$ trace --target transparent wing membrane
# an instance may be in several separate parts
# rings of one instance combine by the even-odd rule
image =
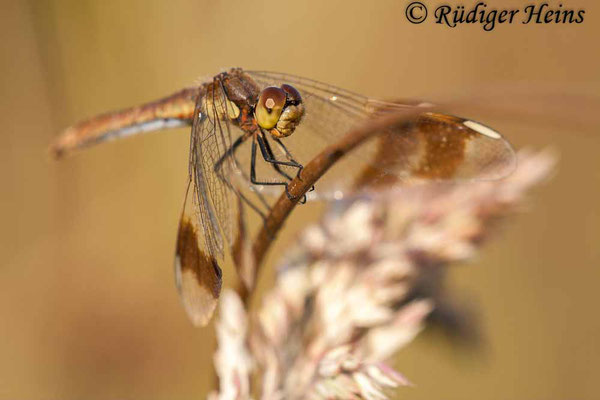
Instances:
[[[388,129],[362,145],[338,162],[316,184],[316,190],[312,197],[337,198],[365,186],[382,188],[386,185],[431,180],[469,180],[498,179],[510,173],[515,167],[515,155],[509,143],[493,130],[473,121],[447,115],[427,112],[420,104],[400,104],[374,100],[355,93],[313,80],[284,74],[264,72],[249,72],[251,76],[262,86],[278,86],[284,83],[292,84],[299,90],[305,103],[306,115],[294,133],[283,140],[289,150],[300,163],[305,164],[317,155],[325,146],[334,143],[356,126],[380,115],[408,108],[421,107],[425,111],[408,130]]]
[[[193,324],[197,326],[203,326],[207,324],[215,310],[221,289],[222,280],[221,270],[212,250],[207,245],[206,237],[207,233],[201,224],[202,207],[198,202],[198,198],[192,181],[189,181],[183,210],[179,225],[174,266],[176,285],[184,308]]]

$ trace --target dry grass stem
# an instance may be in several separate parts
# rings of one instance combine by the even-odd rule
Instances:
[[[258,311],[250,317],[237,294],[232,291],[224,293],[218,327],[219,350],[214,358],[222,391],[210,396],[221,399],[279,399],[387,399],[393,389],[410,384],[408,380],[388,365],[389,359],[419,333],[427,316],[436,305],[433,299],[415,297],[412,290],[418,279],[431,270],[473,257],[487,235],[493,222],[515,210],[527,190],[547,177],[554,166],[554,157],[548,153],[520,152],[519,166],[513,175],[504,180],[463,184],[436,184],[408,187],[384,196],[365,197],[335,204],[319,225],[306,229],[294,249],[287,255],[278,271],[275,286],[266,294]],[[259,383],[252,393],[250,372],[254,370]]]

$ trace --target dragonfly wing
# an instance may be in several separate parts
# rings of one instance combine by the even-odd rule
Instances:
[[[312,80],[291,75],[267,72],[248,72],[262,86],[278,86],[284,83],[292,84],[302,95],[306,111],[305,117],[292,136],[285,138],[285,144],[300,163],[306,164],[326,146],[336,142],[352,128],[377,116],[409,108],[422,107],[424,113],[415,120],[410,129],[399,130],[391,127],[359,147],[352,153],[342,159],[320,179],[316,186],[316,197],[337,198],[342,194],[368,184],[370,187],[424,180],[476,180],[500,178],[510,173],[514,168],[516,156],[509,143],[495,131],[476,122],[443,114],[429,113],[422,103],[414,102],[409,104],[378,101],[337,87]]]
[[[205,95],[199,98],[196,105],[190,143],[189,182],[178,234],[175,266],[176,282],[184,307],[194,325],[205,325],[210,319],[216,306],[221,287],[221,270],[217,261],[223,258],[227,240],[231,244],[232,225],[231,212],[232,208],[231,193],[224,177],[233,166],[233,161],[229,153],[231,142],[229,131],[225,126],[226,122],[220,120],[218,106],[226,107],[224,93],[213,82],[213,86],[209,86]],[[214,166],[220,165],[221,169]]]
[[[206,95],[198,101],[196,116],[199,122],[193,126],[192,135],[195,139],[195,143],[190,151],[195,158],[189,162],[195,170],[195,181],[206,209],[212,212],[204,214],[203,223],[208,229],[209,246],[220,256],[224,255],[225,246],[224,237],[230,244],[233,236],[232,211],[236,208],[232,198],[232,190],[229,180],[231,176],[237,169],[231,150],[233,133],[227,120],[221,117],[227,113],[229,103],[217,77],[207,88]],[[221,235],[216,234],[220,229]]]
[[[363,167],[353,183],[354,187],[369,187],[374,188],[388,186],[397,183],[416,183],[426,181],[476,181],[500,179],[510,174],[516,168],[516,156],[512,146],[495,131],[477,122],[444,114],[424,113],[406,130],[390,129],[375,138],[373,142],[376,152],[371,156],[373,161]]]
[[[180,220],[177,238],[175,261],[175,271],[176,285],[182,301],[184,308],[190,319],[195,326],[204,326],[209,322],[217,304],[221,289],[222,279],[221,270],[214,254],[207,245],[206,240],[205,230],[201,223],[202,206],[198,204],[196,189],[192,181],[189,181],[183,212]],[[200,239],[204,236],[205,240]]]

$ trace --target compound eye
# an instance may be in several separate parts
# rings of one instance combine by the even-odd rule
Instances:
[[[274,87],[266,87],[261,93],[258,100],[255,111],[255,117],[260,127],[264,129],[271,129],[275,127],[286,103],[286,92],[280,88]]]
[[[294,87],[290,85],[286,84],[282,84],[281,89],[287,94],[287,98],[290,103],[294,105],[298,105],[302,102],[302,98],[299,91]]]

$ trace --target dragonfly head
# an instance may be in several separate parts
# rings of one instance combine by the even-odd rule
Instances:
[[[304,114],[304,106],[299,91],[292,86],[284,83],[281,87],[268,87],[261,91],[255,110],[255,117],[259,126],[264,129],[268,130],[272,135],[278,138],[286,137],[292,134],[300,122]]]

